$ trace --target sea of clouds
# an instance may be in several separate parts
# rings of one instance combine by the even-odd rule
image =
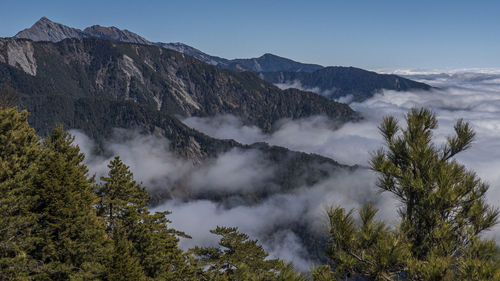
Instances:
[[[404,114],[413,107],[428,107],[436,113],[439,121],[439,127],[435,134],[436,142],[444,142],[447,136],[453,133],[453,125],[460,117],[471,123],[477,134],[473,147],[455,158],[474,171],[491,186],[488,196],[489,203],[500,207],[500,70],[467,70],[430,71],[396,71],[396,73],[437,87],[431,91],[412,91],[408,92],[382,91],[362,103],[351,103],[350,106],[364,116],[363,121],[345,124],[339,128],[336,123],[323,116],[316,116],[299,120],[282,120],[276,123],[273,133],[267,134],[256,127],[246,125],[236,117],[228,115],[205,118],[192,117],[182,120],[187,125],[216,138],[233,139],[246,144],[265,142],[294,150],[323,155],[345,164],[367,166],[372,152],[383,145],[377,127],[384,116],[393,115],[403,120]],[[217,238],[208,232],[217,226],[236,226],[251,237],[260,241],[272,257],[279,257],[292,261],[300,270],[306,270],[316,262],[315,254],[305,247],[300,234],[305,228],[312,234],[320,236],[326,231],[325,209],[332,205],[340,205],[346,208],[358,208],[366,203],[371,203],[380,209],[379,218],[392,224],[397,218],[397,204],[389,194],[379,193],[375,185],[376,175],[367,169],[359,169],[352,172],[340,172],[330,178],[311,186],[307,186],[285,193],[277,193],[255,204],[236,203],[229,206],[220,202],[205,200],[168,200],[152,211],[170,210],[171,226],[189,234],[194,238],[181,240],[181,246],[186,249],[198,245],[204,246],[216,245]],[[261,188],[273,173],[273,166],[257,151],[232,150],[198,166],[179,158],[169,150],[168,140],[158,136],[145,136],[134,132],[117,130],[114,137],[104,144],[105,155],[120,155],[124,162],[131,167],[136,179],[151,189],[169,189],[175,182],[184,181],[186,188],[195,192],[201,190],[229,190],[236,196],[248,189]],[[92,174],[104,175],[109,157],[99,156],[93,153],[95,144],[79,131],[73,131],[76,141],[87,156],[86,161]],[[500,227],[486,235],[500,241]]]

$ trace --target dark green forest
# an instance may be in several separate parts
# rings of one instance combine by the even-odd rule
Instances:
[[[325,250],[330,263],[314,267],[307,273],[297,273],[291,264],[279,259],[271,259],[259,243],[233,227],[218,227],[211,232],[220,237],[219,247],[196,247],[185,252],[178,247],[179,238],[190,239],[188,234],[169,227],[168,212],[151,213],[147,208],[151,197],[143,186],[136,182],[128,166],[117,156],[108,165],[109,173],[98,181],[83,164],[84,156],[62,126],[56,126],[45,138],[39,137],[28,123],[29,113],[10,106],[16,101],[7,95],[2,98],[0,114],[0,280],[480,280],[500,280],[500,258],[498,246],[491,240],[483,239],[482,234],[497,223],[499,211],[486,203],[485,196],[489,187],[472,172],[454,160],[454,156],[470,147],[475,135],[468,123],[459,120],[455,126],[455,135],[449,137],[446,145],[438,146],[433,142],[432,132],[437,126],[436,116],[427,109],[414,109],[406,115],[406,124],[402,127],[394,117],[387,117],[379,127],[387,145],[374,154],[370,165],[379,175],[378,185],[381,191],[390,192],[401,203],[400,222],[396,225],[387,225],[376,219],[377,210],[368,205],[359,210],[346,210],[339,206],[332,206],[325,214],[328,220],[329,243]]]

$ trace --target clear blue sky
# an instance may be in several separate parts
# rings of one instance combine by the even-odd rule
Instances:
[[[268,52],[300,61],[328,65],[349,65],[373,69],[386,68],[447,68],[470,67],[500,67],[500,1],[385,1],[381,0],[361,1],[271,1],[245,1],[241,0],[223,1],[212,0],[200,1],[158,1],[154,0],[126,1],[87,0],[83,1],[46,1],[0,0],[0,37],[9,37],[30,26],[43,15],[54,21],[82,29],[93,24],[108,26],[112,25],[133,31],[152,41],[173,42],[183,42],[210,54],[228,58],[255,57]]]

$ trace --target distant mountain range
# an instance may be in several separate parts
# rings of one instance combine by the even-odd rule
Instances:
[[[403,91],[407,91],[416,89],[421,90],[430,90],[432,86],[395,75],[389,74],[380,74],[353,67],[326,67],[312,72],[292,72],[288,71],[266,72],[258,72],[259,76],[265,80],[275,84],[280,84],[283,88],[292,87],[299,85],[301,89],[313,91],[331,99],[337,99],[350,96],[352,101],[363,101],[373,96],[373,94],[384,89],[388,90]]]
[[[347,105],[330,100],[349,94],[355,95],[359,101],[382,89],[404,90],[411,88],[429,89],[429,86],[393,75],[383,75],[355,68],[327,67],[311,64],[304,64],[267,53],[259,58],[229,60],[209,55],[182,43],[153,43],[130,31],[96,25],[80,30],[42,18],[31,27],[20,32],[13,38],[0,39],[0,84],[6,84],[21,94],[21,106],[31,112],[30,122],[41,135],[47,133],[55,123],[62,123],[68,128],[80,129],[99,142],[111,136],[113,128],[137,128],[144,133],[159,134],[169,139],[172,150],[177,154],[195,162],[201,162],[234,148],[259,150],[279,168],[274,185],[292,189],[306,182],[312,183],[326,177],[339,168],[348,168],[332,160],[316,155],[294,152],[287,149],[260,144],[251,146],[243,145],[231,140],[214,139],[187,127],[177,118],[191,116],[209,117],[224,114],[230,114],[240,117],[244,123],[257,126],[265,132],[272,132],[274,122],[284,118],[296,119],[317,115],[326,115],[338,123],[359,120],[360,116]],[[278,84],[299,82],[306,89],[329,89],[328,99],[314,93],[291,88],[283,90],[266,81]]]
[[[222,67],[230,69],[237,71],[249,71],[257,73],[266,72],[276,72],[280,71],[289,72],[303,72],[308,73],[316,71],[324,68],[323,66],[312,64],[307,64],[296,62],[292,60],[267,53],[262,56],[258,58],[244,59],[236,59],[229,61],[230,62]]]
[[[30,124],[43,136],[57,123],[62,123],[67,129],[79,129],[99,143],[111,136],[114,128],[125,128],[136,129],[143,133],[161,135],[167,138],[174,153],[195,163],[210,160],[234,148],[243,150],[256,149],[277,168],[269,184],[277,188],[250,197],[259,200],[279,190],[296,188],[305,185],[311,185],[340,169],[349,168],[332,160],[318,155],[296,152],[265,144],[243,145],[231,140],[214,139],[188,127],[178,120],[178,116],[214,116],[222,114],[232,114],[240,117],[245,123],[260,127],[263,131],[270,132],[274,123],[283,118],[295,119],[320,114],[326,115],[340,123],[361,118],[347,105],[335,102],[315,94],[294,89],[282,90],[249,72],[238,72],[222,69],[181,53],[154,45],[111,41],[95,37],[67,38],[56,43],[44,39],[60,38],[69,34],[83,34],[48,22],[46,36],[41,33],[42,28],[20,32],[45,40],[39,42],[18,38],[0,38],[0,85],[8,85],[21,95],[20,106],[30,111]],[[93,29],[112,38],[126,38],[137,41],[128,35],[113,28],[104,30],[95,27]],[[155,201],[160,202],[172,195],[156,191]],[[202,194],[202,199],[216,194]]]
[[[16,34],[13,38],[20,38],[29,39],[35,41],[44,41],[57,42],[69,38],[75,38],[80,39],[92,37],[121,42],[151,45],[156,45],[168,49],[174,50],[194,57],[209,64],[216,65],[227,65],[231,62],[229,60],[209,55],[204,53],[197,49],[182,43],[163,43],[159,42],[155,43],[151,42],[136,34],[127,30],[121,30],[115,27],[104,27],[96,25],[86,28],[82,30],[74,28],[58,23],[52,21],[44,16],[31,27],[23,30]]]
[[[1,79],[25,94],[60,95],[78,97],[105,97],[121,100],[132,100],[142,105],[150,106],[171,116],[214,116],[220,114],[230,114],[240,117],[248,124],[256,125],[266,132],[271,131],[273,123],[284,118],[299,118],[322,114],[339,121],[346,121],[358,118],[356,113],[346,105],[332,101],[315,94],[294,89],[282,90],[248,72],[237,72],[221,69],[180,53],[151,45],[115,42],[96,38],[68,39],[56,43],[48,42],[33,42],[23,39],[0,39],[2,60],[26,73],[22,82],[18,73],[6,75]]]
[[[235,59],[231,60],[209,55],[197,49],[182,43],[171,43],[151,42],[136,34],[127,30],[121,30],[115,27],[104,27],[96,25],[81,30],[53,22],[43,17],[31,27],[16,34],[15,38],[24,38],[36,41],[46,41],[57,42],[67,38],[75,38],[80,39],[92,37],[121,42],[154,45],[184,53],[204,62],[225,69],[229,69],[240,72],[247,71],[253,72],[266,81],[284,86],[295,87],[300,85],[302,89],[314,91],[331,99],[337,99],[348,95],[355,101],[363,101],[382,89],[400,91],[415,90],[430,90],[431,86],[395,75],[380,74],[358,68],[333,66],[328,67],[312,64],[305,64],[271,54],[265,54],[259,58],[241,59]]]

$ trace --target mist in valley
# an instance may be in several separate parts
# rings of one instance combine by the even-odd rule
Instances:
[[[488,199],[491,204],[500,206],[500,101],[500,73],[493,70],[458,70],[445,72],[396,72],[436,87],[433,91],[400,92],[394,91],[381,91],[362,103],[350,103],[351,107],[362,114],[364,120],[340,125],[323,116],[318,116],[297,120],[281,120],[275,124],[273,132],[268,135],[256,127],[247,125],[235,116],[225,115],[208,118],[191,117],[183,120],[185,124],[210,136],[223,139],[233,139],[244,144],[263,142],[295,150],[329,157],[343,164],[360,165],[358,169],[338,171],[328,178],[316,184],[285,191],[268,185],[276,170],[269,160],[257,150],[234,149],[196,165],[175,155],[169,148],[169,141],[161,136],[140,134],[136,131],[116,129],[113,137],[104,142],[104,154],[95,153],[96,144],[80,131],[71,131],[81,149],[86,155],[86,164],[97,179],[107,172],[107,164],[113,155],[119,155],[126,164],[130,166],[136,179],[153,192],[158,191],[171,195],[168,199],[153,207],[153,211],[171,210],[171,227],[186,232],[193,239],[181,239],[181,247],[187,249],[196,246],[215,246],[218,238],[208,232],[218,226],[235,226],[260,242],[272,257],[279,257],[293,262],[299,270],[307,270],[318,261],[318,255],[307,246],[307,236],[325,238],[326,232],[326,209],[332,205],[340,205],[347,209],[358,208],[369,202],[380,210],[377,217],[389,223],[396,222],[398,205],[389,194],[379,192],[375,185],[376,175],[367,168],[371,152],[382,146],[383,142],[377,127],[384,116],[395,115],[404,125],[404,114],[414,107],[428,107],[438,115],[439,127],[435,133],[435,141],[442,144],[453,131],[453,125],[460,117],[471,123],[477,134],[472,148],[457,156],[456,160],[473,170],[484,180],[490,184]],[[250,192],[270,189],[271,195],[261,200],[248,201]],[[228,194],[222,199],[195,199],[197,194],[212,193]],[[500,242],[500,227],[486,234]],[[289,87],[300,87],[299,83],[290,83]],[[349,102],[349,96],[340,101]]]

